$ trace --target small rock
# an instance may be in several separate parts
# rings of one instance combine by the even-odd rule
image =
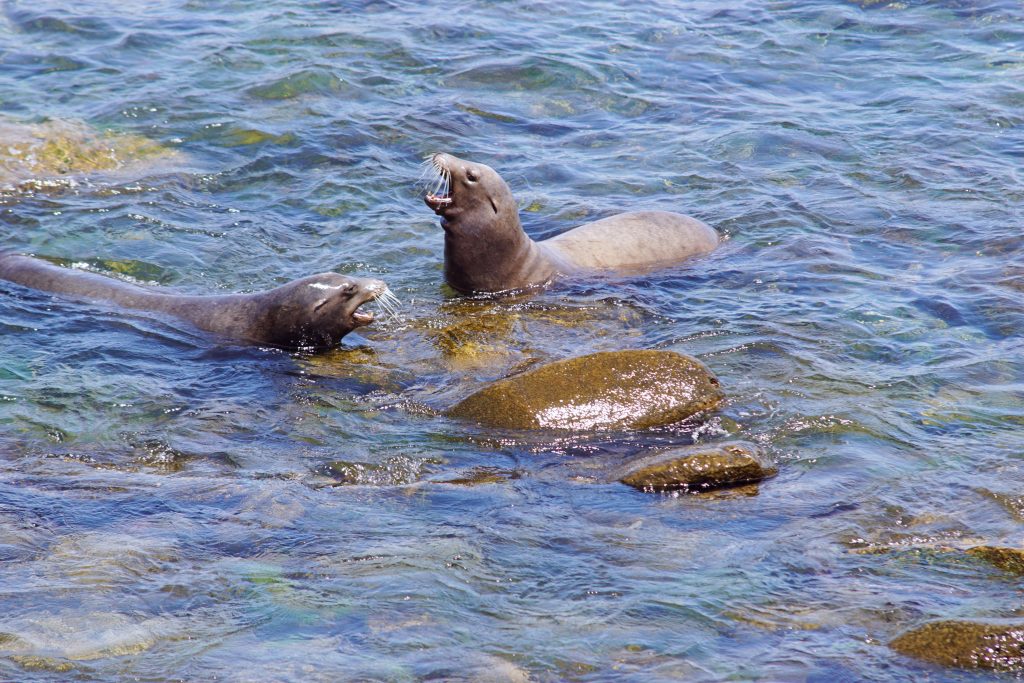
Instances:
[[[670,351],[635,351],[602,352],[552,363],[494,383],[473,394],[447,411],[446,415],[500,428],[523,429],[598,430],[643,429],[674,423],[716,406],[725,398],[718,380],[704,365],[694,358]]]
[[[891,647],[902,654],[950,667],[1012,671],[1024,671],[1024,623],[979,622],[947,620],[932,622],[902,634],[890,643]]]
[[[405,456],[391,456],[378,463],[351,461],[334,461],[326,463],[319,468],[319,473],[332,478],[339,485],[376,486],[400,486],[414,483],[419,480],[427,467],[438,461],[418,459]]]
[[[462,476],[440,481],[438,483],[463,486],[472,486],[503,483],[519,477],[519,473],[509,470],[502,470],[497,468],[487,467],[478,467],[471,470]]]
[[[978,557],[992,564],[1002,570],[1012,573],[1024,575],[1024,550],[1012,548],[988,546],[977,546],[966,550],[968,554]]]
[[[630,463],[617,479],[623,483],[648,492],[676,490],[704,491],[756,482],[775,474],[776,469],[766,464],[763,452],[755,445],[744,442],[731,442],[715,445],[680,448],[661,452]]]

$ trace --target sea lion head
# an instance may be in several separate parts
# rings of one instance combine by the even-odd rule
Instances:
[[[429,162],[440,178],[435,191],[427,193],[424,199],[427,206],[442,218],[441,224],[447,233],[463,236],[478,236],[486,231],[498,234],[502,228],[517,235],[520,229],[517,205],[508,186],[499,174],[487,165],[467,161],[446,153],[433,154]]]
[[[347,334],[357,328],[374,322],[374,313],[358,309],[365,303],[379,298],[394,299],[385,283],[381,280],[352,277],[330,272],[313,275],[296,280],[266,293],[266,298],[261,304],[264,308],[265,315],[261,317],[256,335],[269,343],[285,347],[327,347],[335,345]]]
[[[425,203],[440,217],[445,234],[445,281],[459,292],[495,292],[511,290],[533,284],[536,279],[531,271],[534,254],[533,243],[523,230],[519,218],[517,205],[508,186],[498,173],[486,165],[467,161],[448,154],[439,153],[432,156],[428,163],[438,177],[434,190],[425,195]]]

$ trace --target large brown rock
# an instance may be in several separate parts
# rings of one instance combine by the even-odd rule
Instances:
[[[447,411],[449,416],[500,428],[525,429],[598,430],[643,429],[673,423],[717,406],[724,398],[718,379],[701,363],[694,358],[671,351],[640,350],[597,353],[552,363],[494,383],[476,392]]]
[[[950,667],[1000,670],[1005,671],[1024,671],[1024,623],[956,621],[949,620],[927,623],[901,635],[890,643],[891,647],[902,654]]]
[[[648,492],[678,490],[703,491],[756,482],[773,475],[776,470],[768,464],[763,452],[755,445],[743,442],[729,442],[720,444],[670,449],[629,463],[619,474],[618,479],[623,483]]]

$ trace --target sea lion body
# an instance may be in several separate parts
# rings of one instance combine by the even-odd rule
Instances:
[[[503,179],[489,166],[469,162],[447,154],[435,154],[430,161],[441,175],[445,191],[426,194],[425,203],[440,216],[445,233],[445,278],[452,287],[463,292],[498,292],[542,285],[561,275],[606,272],[621,274],[639,273],[674,265],[689,258],[712,252],[720,242],[717,232],[705,223],[686,215],[662,211],[642,211],[619,214],[577,227],[547,240],[533,241],[522,229],[515,200]]]
[[[237,340],[286,348],[333,346],[350,331],[373,321],[373,314],[357,311],[360,305],[386,292],[387,286],[381,281],[344,276],[336,273],[323,273],[302,278],[273,289],[254,293],[203,296],[179,294],[134,284],[103,275],[77,269],[60,267],[37,258],[13,254],[0,254],[0,278],[31,288],[89,301],[111,303],[126,308],[164,314],[187,321],[199,329]]]

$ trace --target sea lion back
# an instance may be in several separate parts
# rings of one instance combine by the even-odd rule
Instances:
[[[713,251],[719,244],[719,234],[708,225],[694,218],[676,213],[660,211],[641,211],[620,214],[583,225],[541,242],[543,246],[552,250],[577,267],[583,269],[613,270],[624,273],[645,271],[664,267]]]

